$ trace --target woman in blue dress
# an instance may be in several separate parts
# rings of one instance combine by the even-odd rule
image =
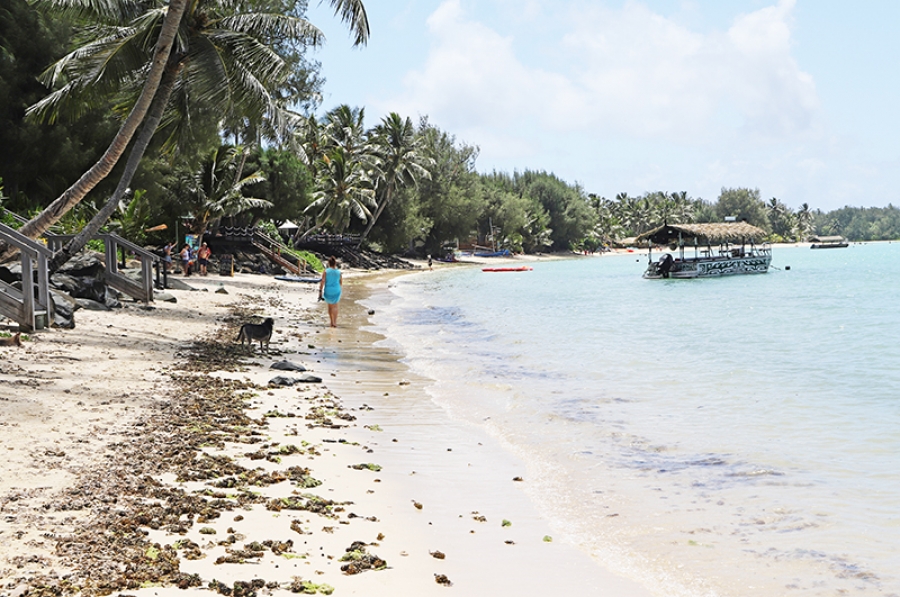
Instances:
[[[327,305],[330,322],[330,327],[336,327],[338,312],[338,304],[341,297],[342,287],[342,274],[338,267],[335,256],[330,256],[327,263],[327,267],[323,273],[319,285],[319,299],[324,299]]]

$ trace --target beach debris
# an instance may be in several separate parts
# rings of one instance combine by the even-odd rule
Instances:
[[[446,575],[442,574],[435,573],[434,575],[436,584],[437,583],[448,587],[452,586],[452,582],[450,580]]]
[[[409,380],[403,379],[398,382],[398,385],[403,386],[410,385],[411,383]]]
[[[523,480],[523,478],[519,476],[517,476],[512,479],[515,482],[522,482]]]
[[[442,560],[446,557],[444,553],[438,550],[434,550],[436,551],[429,551],[430,555],[436,559],[438,559]]]
[[[553,541],[552,537],[548,535],[545,535],[542,540],[545,542],[549,543]]]
[[[481,515],[480,515],[478,511],[473,511],[471,513],[473,520],[480,522],[486,522],[487,520],[485,516]]]
[[[373,315],[375,314],[375,310],[373,309],[369,309],[367,313],[369,315]]]
[[[366,549],[366,543],[359,541],[355,541],[345,550],[346,552],[339,560],[347,563],[341,566],[341,570],[348,575],[357,574],[367,570],[381,570],[387,568],[387,562],[376,555],[368,553]]]
[[[359,463],[361,464],[348,465],[348,467],[357,470],[370,470],[376,472],[383,470],[380,465],[372,463]]]
[[[298,577],[287,587],[291,592],[301,594],[318,594],[331,595],[334,591],[333,587],[327,584],[317,584],[310,581],[304,581]]]
[[[295,371],[304,372],[308,370],[302,365],[296,364],[290,361],[282,360],[283,361],[278,361],[271,364],[270,369],[282,370],[285,371]]]
[[[227,290],[223,287],[218,287],[214,292],[217,294],[222,294],[227,295],[229,294]]]
[[[412,500],[412,502],[414,506],[417,510],[422,510],[423,508],[423,504],[420,503],[415,500]]]
[[[302,510],[312,512],[330,518],[338,518],[333,512],[338,510],[335,508],[341,504],[312,494],[304,494],[300,496],[290,496],[278,498],[274,498],[266,502],[266,508],[271,511],[292,510]],[[349,504],[352,502],[343,502],[343,504]]]
[[[375,424],[373,425],[366,425],[363,427],[369,430],[377,432],[381,432],[383,431],[381,427],[379,425]]]
[[[376,538],[377,541],[382,541],[385,537],[385,535],[383,533],[379,532]]]
[[[505,540],[505,542],[504,543],[508,545],[513,545],[516,543],[512,540]]]
[[[235,581],[232,587],[229,586],[217,580],[214,579],[208,583],[208,588],[212,589],[219,593],[228,597],[256,597],[258,590],[267,587],[266,581],[262,579],[254,579],[251,581]]]
[[[501,526],[504,527],[508,527],[512,526],[512,525],[511,521],[504,519],[503,519],[501,523]]]

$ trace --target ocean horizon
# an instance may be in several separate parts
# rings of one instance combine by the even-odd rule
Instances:
[[[700,280],[642,280],[647,254],[634,253],[536,262],[529,273],[484,273],[478,268],[449,268],[398,277],[363,301],[376,309],[371,326],[413,372],[429,379],[427,394],[452,417],[483,427],[528,465],[528,493],[561,537],[593,555],[598,562],[663,595],[900,595],[900,478],[900,375],[894,366],[900,356],[900,321],[890,303],[900,284],[888,271],[900,255],[900,244],[876,243],[829,251],[775,247],[771,273]]]

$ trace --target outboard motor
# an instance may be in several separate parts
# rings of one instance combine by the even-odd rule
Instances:
[[[657,263],[657,270],[664,278],[668,278],[674,263],[674,259],[671,254],[667,253],[660,257]]]

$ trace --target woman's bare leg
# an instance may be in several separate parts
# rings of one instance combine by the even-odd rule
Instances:
[[[330,327],[336,327],[337,320],[338,314],[338,303],[328,304],[328,311],[330,322]]]

